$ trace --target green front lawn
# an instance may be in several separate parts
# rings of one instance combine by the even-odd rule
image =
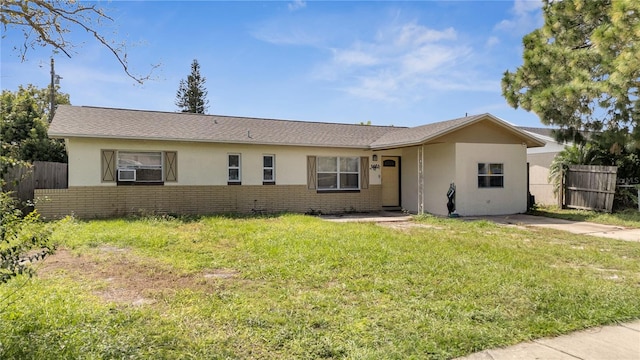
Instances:
[[[372,359],[451,358],[482,350],[597,325],[640,318],[640,244],[540,229],[524,230],[481,221],[473,222],[425,217],[417,220],[418,227],[389,228],[369,223],[330,223],[314,217],[297,215],[255,218],[209,217],[194,219],[150,218],[60,222],[54,236],[62,248],[40,268],[39,276],[25,283],[20,277],[0,287],[0,359],[130,359],[325,358]]]

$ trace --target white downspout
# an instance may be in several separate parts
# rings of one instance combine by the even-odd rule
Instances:
[[[424,214],[424,176],[423,172],[424,166],[424,145],[421,145],[418,149],[418,162],[417,160],[418,166],[418,215]]]

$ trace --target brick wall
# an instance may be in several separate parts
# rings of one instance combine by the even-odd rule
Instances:
[[[314,190],[308,190],[306,185],[249,186],[122,186],[72,187],[68,189],[35,189],[36,209],[46,219],[60,218],[72,214],[79,218],[97,218],[112,217],[140,213],[202,214],[223,213],[251,213],[253,209],[268,213],[285,211],[303,213],[313,210],[325,213],[337,213],[351,211],[373,211],[381,209],[381,185],[373,185],[356,193],[343,192],[337,193],[318,193]]]

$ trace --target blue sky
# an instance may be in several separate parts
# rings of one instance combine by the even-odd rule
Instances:
[[[408,2],[288,1],[238,2],[194,1],[117,1],[100,3],[114,20],[101,28],[104,35],[128,42],[127,55],[132,72],[147,74],[155,63],[161,66],[152,73],[153,79],[139,85],[125,75],[116,59],[103,47],[78,29],[72,29],[70,38],[80,44],[70,59],[47,48],[37,48],[27,52],[27,61],[22,62],[13,47],[22,45],[22,33],[13,29],[3,32],[0,77],[2,89],[15,90],[21,85],[32,84],[45,88],[50,81],[49,58],[53,55],[56,62],[56,73],[62,76],[61,91],[71,94],[71,104],[166,111],[176,111],[175,97],[179,82],[189,74],[191,61],[197,58],[208,89],[209,114],[346,123],[371,122],[376,125],[413,126],[474,114],[489,112],[516,125],[542,126],[535,114],[510,108],[501,95],[500,80],[505,69],[515,70],[522,62],[522,36],[542,25],[541,2],[516,0],[512,1],[418,1]]]

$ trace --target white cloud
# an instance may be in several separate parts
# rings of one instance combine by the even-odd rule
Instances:
[[[426,43],[436,42],[442,40],[455,40],[457,35],[453,28],[448,28],[442,31],[430,29],[414,23],[403,25],[397,34],[394,34],[398,45],[403,46],[407,45],[411,46],[420,45]]]
[[[532,31],[534,29],[539,27],[543,24],[543,20],[541,10],[543,5],[542,1],[526,0],[514,0],[514,4],[510,11],[513,15],[511,18],[502,20],[494,26],[494,30],[499,31],[511,32],[518,36],[520,36]]]
[[[468,74],[475,65],[472,59],[474,55],[473,44],[458,40],[458,34],[455,28],[451,27],[440,29],[431,28],[414,21],[397,23],[395,18],[393,24],[379,27],[370,38],[361,37],[350,42],[345,40],[343,33],[327,35],[321,28],[279,23],[262,24],[261,29],[253,34],[258,39],[278,45],[290,45],[309,46],[324,51],[329,57],[316,63],[311,74],[313,80],[330,83],[353,97],[391,102],[413,102],[429,97],[431,93],[446,90],[497,91],[495,86],[489,90],[485,82],[468,80],[476,77]]]
[[[523,16],[528,14],[532,12],[536,12],[542,8],[543,4],[541,0],[515,0],[514,3],[513,12],[518,16]]]
[[[507,31],[515,29],[516,26],[516,22],[511,20],[504,19],[494,26],[494,30]]]
[[[62,83],[66,83],[72,85],[79,85],[98,86],[95,84],[117,84],[124,85],[135,84],[132,79],[131,79],[117,69],[106,72],[89,67],[75,64],[61,66],[55,71],[63,76]]]
[[[258,31],[254,31],[252,34],[256,39],[278,45],[288,45],[311,46],[316,46],[322,39],[321,35],[319,35],[299,29],[292,29],[289,31],[281,31],[267,27],[263,27]]]
[[[485,43],[485,47],[489,47],[488,48],[498,45],[500,43],[500,39],[498,37],[494,36],[490,36]]]
[[[496,92],[496,89],[500,89],[500,85],[499,81],[479,79],[473,74],[458,70],[437,78],[428,79],[426,85],[433,89],[437,89],[441,91],[463,91],[486,92]]]
[[[452,27],[442,30],[432,29],[412,22],[379,29],[374,39],[367,42],[359,41],[345,47],[332,49],[333,56],[328,63],[321,64],[315,71],[316,78],[326,81],[344,83],[343,90],[352,96],[379,101],[393,102],[402,100],[415,101],[424,98],[426,93],[435,89],[442,90],[443,79],[449,79],[448,88],[468,88],[469,84],[462,82],[455,85],[449,74],[457,65],[467,62],[473,52],[471,47],[457,42],[457,32]]]
[[[399,100],[394,94],[398,90],[399,84],[398,80],[394,75],[382,72],[373,76],[360,77],[355,85],[352,85],[342,89],[349,94],[357,97],[388,102],[393,102]]]
[[[288,9],[291,11],[295,11],[306,7],[306,1],[300,0],[294,0],[294,1],[288,4]]]
[[[409,75],[415,75],[422,74],[427,75],[454,62],[465,55],[469,53],[469,49],[454,47],[426,45],[404,54],[400,58],[403,72]]]
[[[375,55],[366,52],[358,49],[333,49],[334,54],[333,59],[335,62],[346,66],[370,66],[379,63],[379,61]]]

